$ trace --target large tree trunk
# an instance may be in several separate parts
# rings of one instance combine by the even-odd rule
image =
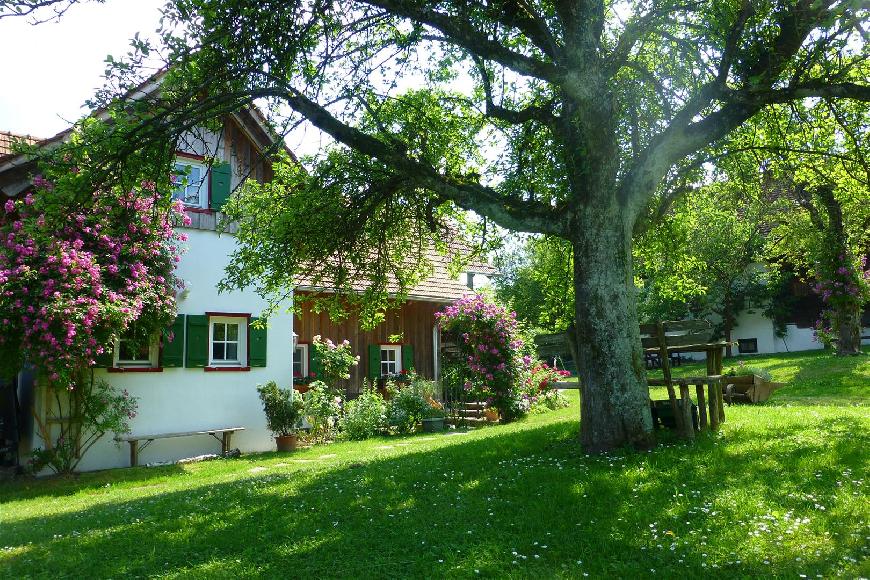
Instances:
[[[586,451],[597,453],[628,445],[640,448],[650,447],[654,443],[645,370],[640,340],[631,262],[631,229],[621,208],[614,200],[611,207],[589,207],[578,217],[573,237],[576,333],[578,355],[577,366],[581,384],[581,440]]]
[[[836,350],[836,354],[840,356],[856,355],[861,353],[861,311],[857,304],[849,304],[851,305],[836,308],[833,313],[833,324],[838,336]]]

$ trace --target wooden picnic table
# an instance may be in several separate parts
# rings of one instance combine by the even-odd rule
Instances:
[[[670,380],[679,386],[681,393],[681,397],[688,396],[690,385],[695,385],[698,402],[699,422],[700,429],[710,428],[716,430],[725,419],[722,378],[724,349],[729,345],[728,341],[719,341],[698,344],[678,345],[667,345],[666,349],[669,356],[676,353],[706,353],[707,377],[688,377]],[[668,386],[667,379],[648,379],[648,386]],[[661,353],[661,348],[644,348],[645,353]],[[704,397],[704,386],[707,386],[707,397]],[[707,415],[709,408],[709,422]]]
[[[230,450],[231,440],[233,433],[246,429],[243,427],[222,427],[224,428],[209,429],[194,431],[150,434],[146,435],[127,435],[116,437],[116,441],[124,441],[129,443],[131,467],[137,466],[139,453],[156,439],[171,438],[198,435],[209,435],[221,442],[221,451],[225,454]],[[140,446],[140,441],[145,441]]]
[[[724,349],[730,344],[726,341],[718,341],[709,343],[682,345],[666,345],[667,355],[681,353],[697,353],[704,352],[706,356],[707,375],[721,375],[723,368],[723,361]],[[644,348],[644,353],[656,354],[660,354],[660,347],[652,347]]]
[[[641,342],[645,353],[658,355],[662,362],[663,379],[648,379],[648,386],[664,386],[668,389],[669,407],[678,430],[686,439],[693,439],[695,430],[711,429],[716,430],[725,419],[722,385],[722,372],[724,349],[729,344],[725,341],[709,341],[714,328],[709,321],[701,319],[696,320],[666,321],[640,325]],[[674,379],[671,374],[670,358],[672,354],[703,352],[706,356],[707,376]],[[699,412],[698,425],[694,422],[689,385],[695,385],[698,402],[697,408]],[[680,399],[676,398],[675,385],[680,389]],[[657,409],[657,401],[650,401],[653,408]],[[709,421],[706,415],[709,408]]]

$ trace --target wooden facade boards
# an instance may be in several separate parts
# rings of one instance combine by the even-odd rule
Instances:
[[[351,369],[351,379],[341,386],[350,394],[358,393],[364,380],[368,375],[368,346],[374,344],[391,344],[390,338],[401,334],[401,343],[413,345],[415,371],[425,378],[435,379],[435,342],[436,322],[434,314],[445,306],[447,302],[408,301],[399,308],[388,312],[385,320],[374,329],[367,331],[361,330],[358,316],[353,313],[341,321],[332,321],[327,312],[315,313],[306,308],[302,314],[294,316],[294,329],[297,335],[297,344],[310,344],[314,336],[318,335],[325,339],[330,339],[337,343],[345,339],[350,341],[353,353],[360,356],[360,362],[358,366]]]

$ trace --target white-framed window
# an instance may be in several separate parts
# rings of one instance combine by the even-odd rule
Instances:
[[[175,162],[172,178],[174,186],[172,194],[173,199],[180,200],[187,206],[194,207],[203,207],[208,201],[208,188],[207,183],[208,167],[203,163],[186,159],[179,159]]]
[[[401,359],[401,345],[381,345],[380,349],[381,373],[382,376],[399,374],[402,370]]]
[[[298,344],[294,350],[293,363],[293,376],[296,378],[303,378],[308,376],[309,370],[309,361],[308,354],[309,344]]]
[[[213,317],[209,321],[209,366],[247,366],[247,325],[248,321],[246,317]]]
[[[114,353],[113,366],[122,368],[131,367],[157,367],[159,349],[156,337],[152,337],[146,341],[133,338],[132,330],[121,337],[116,343]]]

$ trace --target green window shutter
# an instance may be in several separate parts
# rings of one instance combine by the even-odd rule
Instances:
[[[185,321],[185,315],[179,314],[175,319],[169,328],[163,331],[162,342],[161,359],[160,366],[168,368],[176,368],[184,366],[184,343]],[[171,333],[172,340],[168,339]]]
[[[368,378],[371,380],[377,380],[381,375],[381,352],[380,345],[372,344],[368,348]]]
[[[323,369],[321,361],[315,348],[313,344],[309,344],[309,373],[315,373],[315,380],[322,380],[322,375]]]
[[[186,350],[185,366],[191,368],[202,368],[207,366],[209,358],[209,318],[205,315],[186,315],[186,334],[185,338]]]
[[[95,357],[95,368],[109,368],[113,367],[114,359],[114,344],[111,345],[104,348],[108,349],[102,354]]]
[[[249,355],[248,366],[253,367],[263,367],[267,366],[267,327],[257,328],[253,323],[257,321],[257,318],[251,318],[249,322]]]
[[[414,360],[414,350],[413,345],[407,344],[403,344],[401,348],[402,364],[402,370],[411,371],[415,369]]]
[[[212,166],[210,172],[210,208],[214,210],[220,211],[228,200],[231,192],[231,166],[227,163],[219,163]]]

